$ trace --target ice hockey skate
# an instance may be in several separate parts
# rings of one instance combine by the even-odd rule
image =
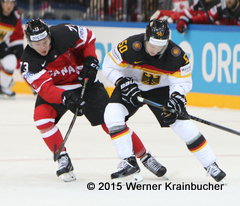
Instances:
[[[66,182],[68,182],[76,180],[76,178],[73,172],[74,169],[72,164],[71,161],[71,160],[66,152],[61,152],[61,154],[58,159],[58,169],[56,173],[58,177],[60,177]]]
[[[2,99],[13,98],[15,98],[15,94],[16,96],[15,92],[8,88],[7,88],[0,86],[0,95]]]
[[[133,157],[126,158],[119,163],[118,168],[119,170],[116,172],[111,174],[111,180],[112,178],[114,183],[119,183],[119,182],[124,185],[127,182],[141,182],[143,179],[139,173],[140,171],[140,169],[137,163],[135,156],[131,156]]]
[[[226,173],[220,169],[216,162],[215,162],[212,164],[206,168],[205,168],[207,171],[207,176],[211,176],[215,181],[220,182],[221,182],[226,185],[226,181],[225,180]]]
[[[146,153],[142,158],[141,156],[141,161],[146,168],[158,177],[161,177],[165,179],[166,180],[168,180],[168,177],[166,176],[167,168],[162,165],[152,156],[150,152]]]

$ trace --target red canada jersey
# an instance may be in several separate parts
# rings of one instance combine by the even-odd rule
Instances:
[[[0,8],[0,44],[4,42],[5,42],[8,47],[11,47],[16,46],[20,44],[21,45],[23,44],[24,32],[23,34],[22,24],[20,16],[20,11],[15,8],[12,13],[8,16],[7,17],[2,14],[2,8]]]
[[[46,102],[59,104],[63,102],[61,98],[63,91],[77,88],[82,86],[78,82],[77,78],[82,69],[84,60],[88,56],[93,56],[97,58],[95,51],[95,41],[96,39],[94,33],[89,29],[75,25],[69,24],[62,24],[50,27],[51,39],[51,48],[46,56],[42,56],[27,44],[21,59],[21,71],[24,78],[32,87]]]
[[[208,12],[209,17],[211,18],[214,23],[214,24],[231,25],[240,25],[240,5],[233,11],[235,12],[233,12],[225,6],[221,4],[218,4],[211,8]],[[193,23],[198,24],[208,24],[210,23],[207,15],[204,12],[204,14],[197,16],[192,17],[192,19]]]

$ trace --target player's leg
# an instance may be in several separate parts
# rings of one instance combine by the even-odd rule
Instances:
[[[119,103],[109,103],[106,108],[105,111],[104,117],[106,125],[109,131],[110,136],[113,144],[114,145],[117,152],[118,156],[122,161],[120,163],[118,167],[118,171],[114,173],[111,174],[111,179],[121,182],[122,182],[126,181],[124,179],[129,176],[133,178],[131,181],[135,181],[137,182],[142,181],[142,177],[137,174],[141,171],[137,163],[137,161],[134,153],[132,139],[132,132],[130,128],[126,126],[125,121],[125,115],[126,117],[128,115],[128,111],[125,106]]]
[[[176,122],[171,125],[170,126],[175,133],[183,140],[184,140],[190,152],[194,154],[201,163],[203,167],[207,170],[207,175],[209,175],[213,177],[217,182],[221,181],[226,182],[223,180],[226,175],[224,171],[221,170],[218,166],[216,162],[216,157],[205,138],[199,131],[196,125],[190,120],[176,120]]]
[[[132,136],[131,134],[132,138],[133,147],[136,157],[139,158],[140,158],[147,154],[146,151],[146,149],[142,142],[138,136],[133,130],[132,132]],[[109,134],[108,128],[107,127],[105,123],[101,125],[104,131],[108,134]]]
[[[92,125],[93,126],[95,126],[101,124],[104,131],[109,135],[109,131],[104,122],[103,116],[105,108],[109,101],[109,98],[107,93],[105,89],[101,83],[100,82],[96,82],[92,87],[88,88],[87,88],[85,97],[84,95],[84,100],[88,103],[88,107],[86,109],[85,115]],[[131,149],[138,159],[144,157],[143,160],[147,160],[149,158],[145,158],[151,156],[150,160],[148,162],[154,158],[149,154],[151,153],[146,153],[146,150],[143,144],[135,132],[131,131],[127,126],[125,122],[124,123],[125,117],[124,115],[123,117],[122,126],[129,129],[130,133],[129,134],[131,137],[132,144]],[[134,111],[131,112],[134,113],[138,109],[134,108]],[[122,132],[121,130],[118,132]]]
[[[11,88],[13,80],[13,75],[15,68],[16,70],[17,63],[17,59],[15,55],[11,54],[10,54],[1,59],[1,63],[0,78],[1,82],[0,89],[0,93],[1,95],[5,95],[7,97],[13,97],[15,96],[15,92],[11,90]]]
[[[36,108],[35,106],[34,115],[34,119],[37,129],[39,130],[44,141],[52,153],[53,151],[54,153],[54,147],[55,143],[57,146],[57,150],[59,149],[63,141],[63,138],[61,133],[59,129],[56,125],[56,119],[60,117],[59,116],[58,112],[50,105],[45,103],[41,104],[39,104],[41,101],[41,97],[40,99],[38,95],[37,104]],[[66,148],[63,148],[63,150],[60,154],[59,158],[58,159],[58,169],[56,173],[58,177],[59,176],[65,181],[72,181],[76,179],[76,178],[73,172],[73,166],[71,160],[68,155],[66,151]]]
[[[104,122],[104,113],[105,109],[107,106],[109,101],[109,97],[104,87],[100,82],[95,82],[91,87],[87,88],[83,99],[86,101],[87,106],[85,110],[85,114],[84,114],[92,126],[102,125],[103,130],[108,134],[110,130],[110,135],[112,131],[107,128]],[[126,161],[124,165],[129,168],[128,175],[135,173],[139,171],[139,168],[137,164],[135,156],[134,156],[131,142],[131,135],[129,129],[125,129],[129,131],[129,134],[130,142],[126,144],[128,145],[131,151],[131,154],[128,159],[128,161]],[[119,132],[121,132],[126,128],[124,120],[123,123],[124,129],[120,128]],[[135,167],[131,168],[133,163],[135,166],[136,164],[137,170]],[[126,165],[129,160],[132,164]]]

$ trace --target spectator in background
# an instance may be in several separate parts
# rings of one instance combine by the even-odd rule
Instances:
[[[11,84],[13,80],[13,76],[14,70],[18,67],[23,50],[23,41],[24,35],[22,27],[22,24],[20,16],[20,12],[16,6],[16,0],[1,0],[0,13],[0,31],[1,35],[0,36],[0,62],[1,66],[0,71],[0,78],[1,82],[0,87],[0,95],[6,97],[15,97],[15,92],[11,90]]]
[[[220,3],[211,8],[207,13],[204,13],[200,15],[191,17],[181,16],[179,21],[177,25],[177,29],[180,33],[184,33],[187,29],[188,28],[188,24],[209,24],[212,22],[217,25],[221,24],[222,25],[240,25],[240,4],[239,0],[226,0],[222,2],[224,3]]]
[[[160,10],[156,11],[152,18],[162,19],[167,18],[168,22],[178,22],[180,18],[180,16],[186,16],[189,18],[193,18],[191,17],[196,16],[204,14],[206,10],[207,11],[211,9],[211,8],[221,2],[219,1],[221,0],[194,0],[192,4],[189,8],[182,10],[184,11],[178,12],[180,11],[164,10]]]

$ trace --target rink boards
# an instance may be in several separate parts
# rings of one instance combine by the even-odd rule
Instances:
[[[176,24],[169,24],[171,32],[171,39],[182,47],[189,57],[193,70],[192,74],[193,82],[193,87],[191,91],[187,96],[188,101],[188,105],[211,107],[216,106],[220,108],[227,108],[240,109],[240,92],[239,88],[240,77],[239,73],[240,65],[240,45],[237,41],[240,29],[239,27],[235,26],[190,25],[189,30],[183,35],[178,33],[176,29]],[[99,78],[104,84],[110,94],[114,87],[101,75],[101,68],[104,56],[116,45],[121,41],[129,36],[140,33],[144,33],[147,23],[113,22],[78,21],[71,21],[70,23],[88,27],[90,29],[95,33],[97,39],[96,42],[96,47],[97,53],[100,63],[100,67]],[[23,80],[18,70],[14,75],[16,84],[13,89],[18,93],[32,93],[28,85]],[[67,22],[60,20],[45,20],[50,25],[54,25]],[[23,26],[26,22],[24,19]]]

